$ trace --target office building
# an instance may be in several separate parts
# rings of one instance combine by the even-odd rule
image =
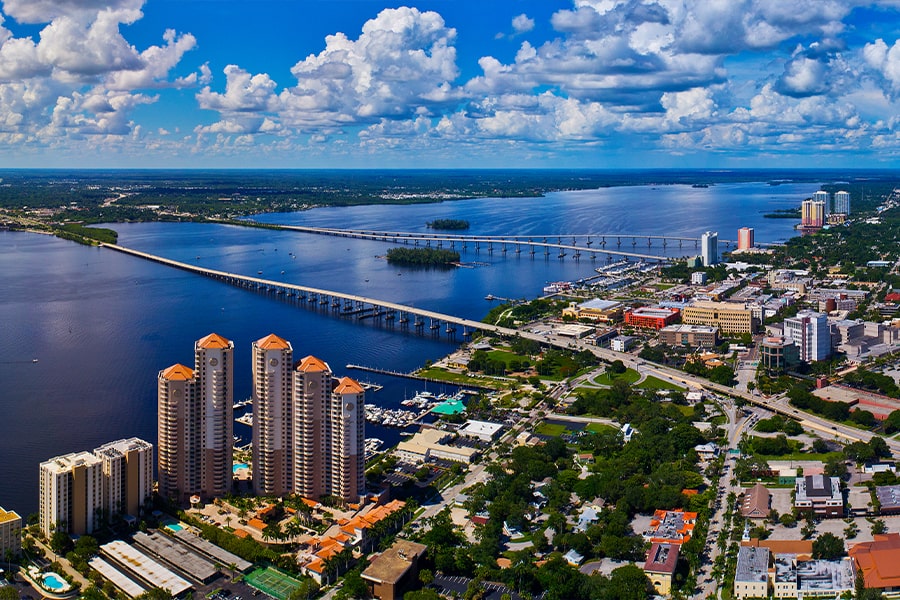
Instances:
[[[253,450],[252,467],[254,490],[259,495],[283,495],[292,491],[292,384],[291,375],[293,359],[293,350],[290,343],[273,334],[252,342],[252,379],[253,417],[252,444]]]
[[[701,301],[685,308],[682,312],[682,322],[691,325],[704,325],[718,328],[721,333],[755,333],[759,321],[753,317],[753,311],[743,306],[729,303]]]
[[[831,334],[826,315],[812,311],[800,311],[796,316],[784,320],[784,336],[791,341],[798,347],[800,360],[805,362],[818,361],[828,358],[831,353]]]
[[[701,255],[703,266],[711,266],[718,263],[718,241],[717,232],[711,232],[707,231],[701,235]]]
[[[216,334],[211,334],[195,342],[195,360],[194,369],[178,363],[158,373],[158,462],[159,494],[182,505],[195,493],[203,499],[221,496],[230,491],[232,486],[233,440],[233,364],[234,346],[232,342]]]
[[[707,281],[707,274],[702,271],[696,271],[691,274],[691,278],[690,280],[692,285],[705,285]]]
[[[808,475],[796,480],[795,498],[794,507],[802,512],[811,510],[815,515],[825,517],[841,517],[844,513],[844,501],[839,478],[822,475]]]
[[[761,365],[769,372],[781,372],[792,368],[799,364],[800,360],[799,350],[792,340],[781,337],[766,337],[759,343],[760,359]]]
[[[825,204],[821,201],[811,200],[803,200],[801,207],[801,228],[806,229],[818,229],[822,228],[825,222],[826,212]]]
[[[22,526],[22,519],[15,511],[7,511],[0,507],[0,557],[5,559],[9,553],[13,556],[19,556],[21,552]]]
[[[743,227],[738,230],[738,250],[747,250],[753,248],[755,245],[755,233],[754,228]]]
[[[661,329],[659,333],[659,342],[671,346],[696,347],[701,347],[712,348],[718,343],[718,328],[711,326],[680,324],[667,326]]]
[[[142,508],[152,495],[153,487],[153,445],[137,438],[131,438],[108,443],[94,450],[94,454],[100,459],[103,476],[103,507],[109,517],[116,515],[125,515],[140,516]]]
[[[659,330],[678,321],[680,317],[680,310],[676,308],[650,307],[640,307],[626,311],[625,316],[625,323],[634,327]]]
[[[376,557],[372,561],[361,574],[362,579],[367,583],[371,595],[380,600],[398,600],[403,598],[404,592],[418,587],[418,580],[419,562],[424,557],[427,547],[421,544],[401,539],[397,539],[391,547]]]
[[[850,215],[850,193],[844,190],[835,192],[834,201],[834,213],[845,215]]]
[[[40,527],[44,536],[49,538],[55,530],[60,529],[71,534],[82,535],[91,533],[100,527],[103,508],[103,475],[101,459],[89,452],[78,452],[52,458],[40,464]]]

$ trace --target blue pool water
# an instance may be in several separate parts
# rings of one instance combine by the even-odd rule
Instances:
[[[54,573],[48,573],[44,574],[42,580],[44,585],[49,589],[56,591],[64,589],[68,587],[68,584],[60,577]]]
[[[179,523],[171,523],[164,526],[171,531],[175,532],[183,530],[185,528]]]
[[[249,465],[245,463],[238,463],[233,465],[233,472],[237,472],[240,469],[244,469],[249,468]]]

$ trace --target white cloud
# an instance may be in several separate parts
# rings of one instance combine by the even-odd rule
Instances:
[[[512,26],[515,32],[518,34],[526,33],[533,30],[535,26],[535,21],[523,13],[513,18],[512,22]]]

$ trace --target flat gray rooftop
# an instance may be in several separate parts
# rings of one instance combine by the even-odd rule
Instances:
[[[131,598],[135,598],[147,591],[144,586],[139,584],[117,569],[112,565],[100,557],[94,557],[89,560],[89,565]]]
[[[738,554],[735,577],[735,582],[758,582],[765,581],[768,577],[769,558],[770,554],[769,550],[766,548],[740,546]]]
[[[136,544],[183,572],[198,582],[205,583],[214,578],[218,572],[213,563],[195,552],[187,546],[157,532],[151,535],[139,531],[133,537]]]
[[[238,571],[246,572],[254,565],[238,556],[223,549],[196,535],[185,529],[172,533],[176,538],[199,552],[200,554],[210,558],[224,566],[235,565]]]

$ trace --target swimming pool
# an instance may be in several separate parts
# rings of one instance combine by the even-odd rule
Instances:
[[[176,522],[174,523],[170,523],[165,525],[165,527],[171,531],[176,532],[180,531],[184,529],[184,526],[181,524]]]
[[[233,465],[233,471],[235,474],[238,470],[243,469],[247,469],[249,468],[249,464],[245,463],[238,463]]]
[[[42,584],[48,589],[56,592],[68,590],[70,586],[62,577],[55,573],[45,573],[42,577]]]

